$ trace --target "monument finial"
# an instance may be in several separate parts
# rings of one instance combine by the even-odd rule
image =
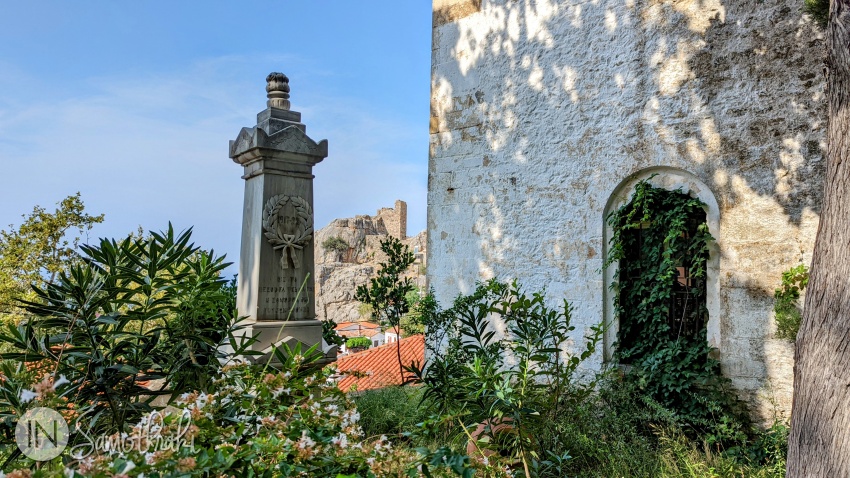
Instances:
[[[272,72],[266,78],[267,84],[266,88],[267,94],[267,106],[271,108],[276,108],[286,110],[290,110],[290,94],[289,79],[285,74],[277,72]]]

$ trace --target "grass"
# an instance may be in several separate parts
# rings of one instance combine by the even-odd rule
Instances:
[[[361,425],[366,437],[383,435],[399,437],[419,424],[429,417],[427,411],[419,406],[423,390],[417,387],[396,387],[391,387],[361,392],[354,397],[357,409],[361,415]]]
[[[572,458],[567,464],[566,477],[654,477],[731,478],[736,477],[777,478],[784,477],[787,428],[779,422],[769,430],[752,431],[751,438],[725,449],[710,437],[696,435],[682,427],[675,415],[641,394],[639,390],[616,380],[607,380],[602,382],[596,394],[575,404],[557,420],[557,437],[540,437],[558,442],[558,452],[567,451]],[[363,392],[354,398],[361,415],[361,423],[367,436],[385,435],[399,437],[428,418],[428,410],[420,406],[421,390],[409,387],[394,387]],[[454,442],[447,444],[453,448],[461,448],[466,444]]]

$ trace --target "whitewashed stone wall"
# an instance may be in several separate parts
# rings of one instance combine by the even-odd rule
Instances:
[[[629,185],[653,172],[661,173],[653,181],[668,187],[681,187],[715,200],[714,220],[713,287],[709,337],[720,353],[724,372],[764,418],[790,411],[793,345],[774,338],[773,295],[782,271],[801,262],[809,263],[818,221],[823,175],[822,153],[825,119],[822,72],[822,34],[801,11],[801,0],[691,0],[669,1],[605,0],[590,2],[547,0],[434,0],[428,231],[428,279],[443,305],[487,277],[518,278],[529,290],[545,288],[554,305],[565,297],[575,306],[578,341],[590,326],[605,319],[608,281],[601,270],[606,247],[605,214],[628,199]],[[593,362],[598,367],[604,359],[601,351]]]

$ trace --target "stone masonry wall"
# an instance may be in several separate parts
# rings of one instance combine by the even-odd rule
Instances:
[[[826,110],[823,99],[822,34],[802,12],[800,0],[602,0],[598,2],[555,0],[434,0],[428,230],[428,280],[443,305],[460,292],[471,292],[476,281],[496,276],[503,279],[518,278],[529,289],[544,289],[553,304],[565,297],[575,306],[576,340],[605,318],[608,284],[601,271],[606,248],[605,213],[629,197],[623,185],[656,171],[661,184],[686,184],[686,190],[699,191],[715,203],[714,291],[711,343],[718,348],[724,372],[763,417],[790,411],[793,345],[775,338],[772,295],[783,270],[810,259],[817,227],[824,170],[822,156]],[[594,366],[602,365],[602,351],[594,359]]]
[[[388,234],[401,240],[407,239],[406,229],[407,223],[407,203],[401,200],[395,200],[395,208],[382,208],[377,211],[377,217],[383,222]]]

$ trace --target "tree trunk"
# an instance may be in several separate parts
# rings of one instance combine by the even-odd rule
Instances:
[[[813,258],[802,323],[797,340],[794,374],[794,394],[789,442],[787,477],[850,477],[850,0],[831,0],[827,37],[827,97],[828,101],[827,164],[823,204]]]

